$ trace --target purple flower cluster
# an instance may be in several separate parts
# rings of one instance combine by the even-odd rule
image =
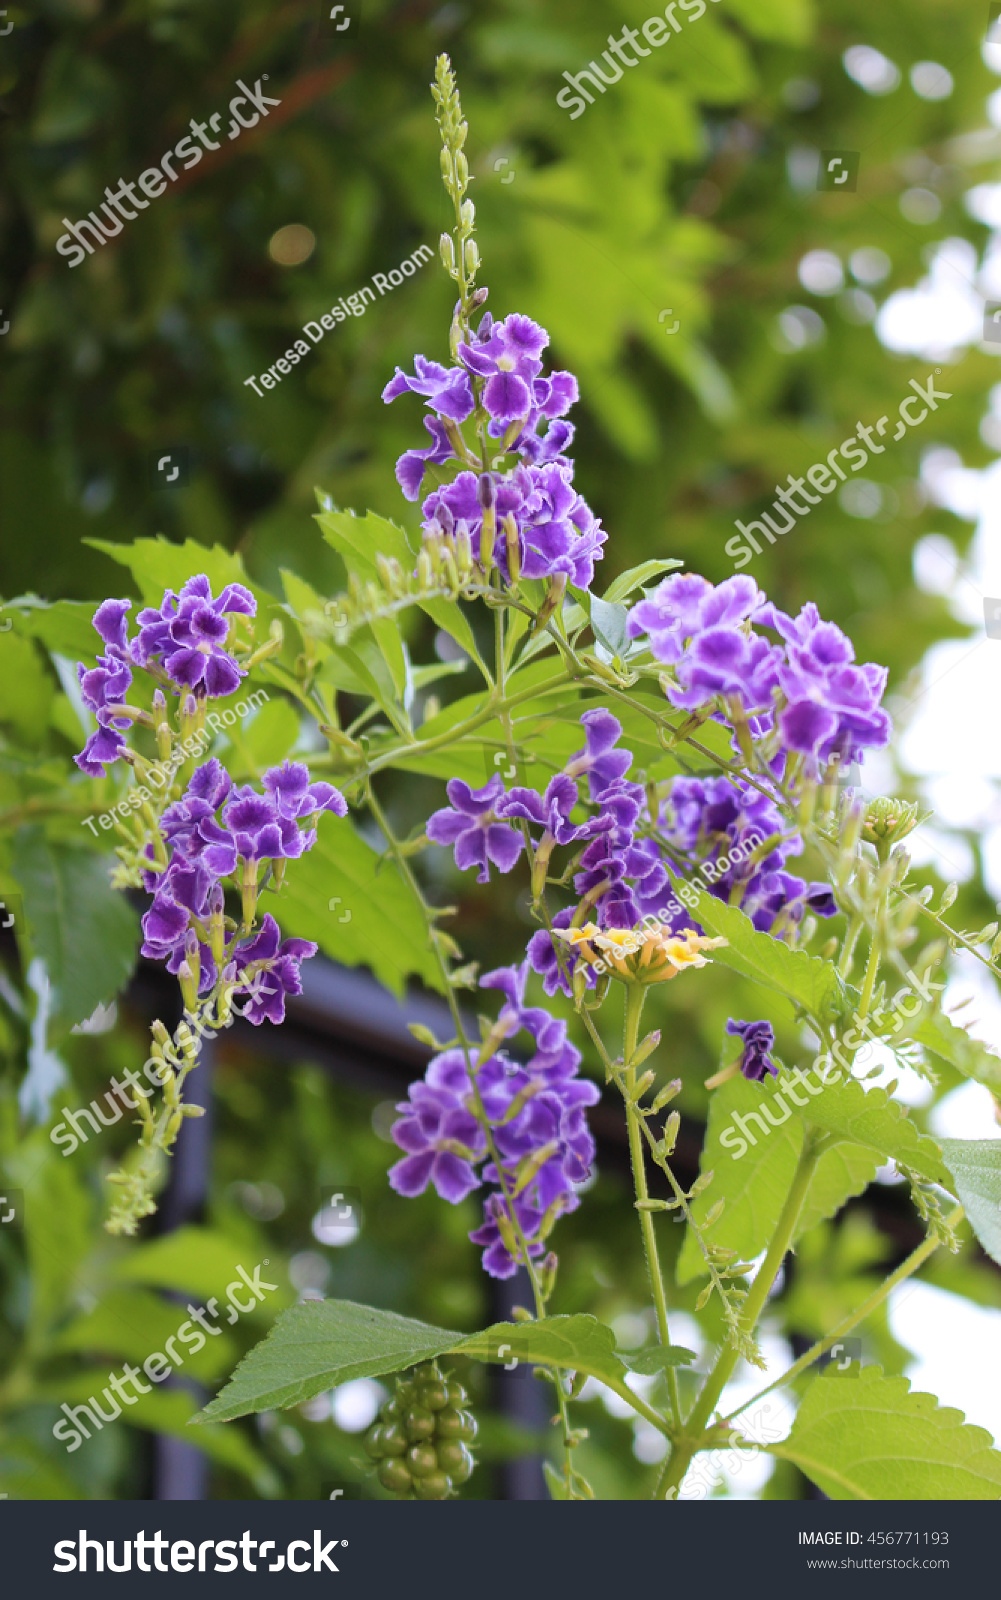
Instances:
[[[786,870],[786,862],[803,851],[800,837],[787,829],[777,805],[766,795],[742,780],[677,778],[653,817],[645,788],[626,777],[634,758],[620,746],[621,725],[608,710],[596,709],[582,714],[585,743],[541,793],[521,785],[506,792],[499,774],[478,790],[455,778],[446,787],[451,806],[435,811],[426,828],[431,841],[453,847],[458,868],[479,867],[478,882],[489,882],[491,864],[505,874],[513,869],[528,844],[539,886],[554,847],[581,846],[573,881],[579,899],[588,902],[601,929],[630,929],[651,914],[677,932],[696,926],[690,910],[677,898],[679,881],[698,872],[706,889],[730,904],[739,905],[759,930],[783,937],[810,912],[824,917],[836,914],[835,899],[826,884],[806,881]],[[527,958],[550,996],[559,988],[567,994],[578,958],[575,950],[542,929],[529,940]],[[566,931],[574,917],[569,907],[553,917],[554,928]],[[586,775],[590,810],[585,813],[577,784]],[[592,987],[595,975],[587,968],[587,983]]]
[[[588,1177],[595,1147],[586,1122],[586,1109],[601,1098],[595,1085],[576,1076],[581,1054],[568,1040],[566,1024],[543,1009],[524,1004],[528,963],[484,974],[480,986],[499,989],[506,999],[491,1037],[502,1040],[524,1029],[533,1039],[534,1052],[524,1065],[513,1062],[502,1052],[492,1054],[471,1073],[462,1049],[450,1049],[432,1058],[424,1078],[411,1086],[392,1136],[405,1155],[389,1172],[390,1185],[403,1196],[416,1197],[431,1183],[441,1197],[455,1205],[484,1183],[492,1187],[484,1202],[484,1223],[470,1234],[471,1241],[484,1247],[483,1267],[492,1277],[509,1278],[517,1269],[512,1211],[533,1259],[544,1253],[544,1241],[557,1217],[580,1204],[574,1187]],[[516,1198],[513,1193],[526,1169],[532,1174]]]
[[[299,822],[326,810],[345,816],[347,804],[337,790],[325,782],[310,783],[306,766],[288,761],[264,773],[262,794],[249,785],[237,786],[215,758],[196,769],[184,795],[164,811],[161,826],[171,853],[165,872],[145,871],[143,880],[155,899],[143,918],[143,956],[166,961],[169,972],[197,980],[198,993],[211,991],[219,974],[212,946],[204,937],[210,924],[220,928],[224,901],[223,878],[256,883],[259,864],[298,858],[315,844],[316,828],[300,828]],[[281,942],[276,922],[268,914],[252,943],[240,945],[235,938],[225,950],[224,964],[236,978],[248,967],[270,973],[269,985],[248,1004],[246,1014],[255,1025],[266,1018],[279,1023],[284,1015],[284,994],[300,992],[298,962],[316,953],[316,944],[295,938]]]
[[[743,1076],[750,1082],[763,1082],[767,1075],[778,1076],[778,1069],[770,1054],[775,1044],[774,1031],[771,1024],[764,1020],[746,1022],[729,1019],[726,1025],[727,1034],[741,1038],[742,1050],[739,1065]]]
[[[573,467],[566,453],[575,431],[564,415],[579,396],[575,376],[561,370],[543,377],[541,356],[549,341],[546,331],[525,315],[513,314],[496,323],[487,312],[469,341],[458,344],[458,365],[447,368],[418,355],[412,377],[399,369],[382,394],[387,404],[408,391],[422,396],[431,413],[424,421],[433,443],[423,449],[406,451],[397,464],[397,478],[407,499],[418,499],[426,471],[468,457],[459,429],[472,417],[505,454],[512,451],[520,460],[510,473],[460,471],[452,482],[428,495],[423,503],[424,533],[450,539],[463,530],[479,552],[485,514],[492,519],[487,533],[493,559],[509,582],[517,577],[542,578],[563,574],[577,586],[588,587],[607,536],[572,483]],[[516,531],[517,557],[504,524],[507,518]]]
[[[725,902],[738,905],[761,932],[778,932],[802,920],[807,910],[824,917],[835,915],[837,907],[829,887],[821,882],[808,882],[784,870],[786,861],[802,852],[802,839],[786,829],[782,816],[771,800],[746,782],[721,777],[713,779],[675,779],[659,819],[659,831],[664,841],[698,864],[706,889]],[[676,927],[690,925],[691,916],[681,908],[662,918]],[[641,911],[659,910],[645,897]],[[771,845],[763,856],[758,854],[759,846]]]
[[[750,577],[734,576],[715,587],[694,574],[674,574],[632,609],[627,627],[631,638],[647,635],[653,655],[673,669],[674,681],[667,689],[668,698],[681,709],[698,710],[722,698],[724,713],[756,721],[755,732],[776,734],[777,750],[804,757],[807,776],[817,778],[834,756],[845,766],[861,758],[866,749],[886,746],[892,723],[881,705],[887,678],[886,669],[874,664],[856,665],[852,643],[835,624],[822,622],[815,604],[807,603],[795,620],[772,605]],[[784,642],[777,646],[753,630],[763,627],[776,631]]]
[[[256,615],[256,602],[251,592],[239,583],[231,583],[214,599],[208,578],[203,574],[188,579],[179,594],[167,590],[159,608],[145,608],[138,614],[139,632],[130,642],[127,621],[131,600],[106,600],[98,609],[92,622],[107,648],[92,670],[78,664],[77,673],[85,706],[95,714],[99,725],[74,761],[89,776],[105,776],[106,766],[120,758],[126,745],[121,733],[130,726],[130,718],[114,715],[114,707],[121,705],[133,681],[133,668],[148,668],[152,662],[159,678],[200,699],[224,697],[236,691],[245,672],[225,648],[229,630],[228,617],[234,614]]]

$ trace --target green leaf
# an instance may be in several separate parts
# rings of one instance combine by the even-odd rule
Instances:
[[[297,1305],[281,1315],[264,1341],[256,1345],[240,1363],[222,1393],[199,1414],[196,1421],[227,1420],[249,1412],[297,1405],[336,1385],[352,1379],[397,1372],[457,1347],[464,1335],[350,1301],[328,1300]]]
[[[591,627],[595,640],[607,650],[612,657],[624,658],[629,646],[627,631],[628,608],[620,604],[613,604],[592,595],[590,609]]]
[[[121,894],[111,889],[106,858],[47,839],[41,828],[20,828],[15,838],[10,872],[22,889],[31,953],[41,957],[56,993],[56,1015],[67,1025],[89,1018],[99,1003],[109,1002],[129,980],[135,964],[139,939],[139,917]]]
[[[823,1023],[841,1014],[845,1003],[845,986],[834,965],[809,955],[806,951],[792,949],[783,941],[756,929],[744,913],[693,885],[697,898],[692,905],[693,918],[711,935],[725,937],[729,945],[713,953],[713,962],[727,967],[783,996],[797,1008]]]
[[[207,576],[215,595],[229,582],[237,582],[252,590],[260,606],[278,606],[277,600],[248,577],[241,556],[217,545],[209,547],[190,538],[180,545],[159,535],[155,538],[139,538],[130,545],[96,539],[82,541],[130,570],[145,602],[159,606],[166,589],[179,590],[190,577],[202,573]]]
[[[327,1300],[295,1306],[282,1316],[265,1339],[248,1353],[221,1394],[199,1414],[198,1421],[226,1420],[252,1411],[293,1406],[350,1379],[402,1371],[417,1363],[448,1353],[504,1364],[515,1358],[523,1363],[546,1364],[572,1369],[621,1386],[627,1371],[616,1353],[613,1332],[590,1315],[562,1316],[535,1323],[502,1323],[470,1336],[348,1301]]]
[[[805,1126],[794,1113],[797,1107],[782,1081],[766,1086],[749,1082],[738,1074],[713,1092],[700,1170],[715,1172],[709,1188],[692,1203],[693,1216],[700,1227],[712,1206],[720,1199],[727,1201],[722,1217],[704,1233],[708,1242],[736,1250],[743,1260],[753,1260],[767,1246],[779,1216],[803,1146]],[[820,1159],[796,1230],[797,1239],[825,1218],[833,1216],[850,1197],[862,1193],[874,1177],[880,1158],[856,1144],[843,1144],[825,1152]],[[683,1284],[707,1272],[704,1256],[691,1229],[687,1229],[677,1268],[678,1283]],[[803,1099],[810,1098],[798,1086],[795,1092]]]
[[[1001,1455],[992,1447],[990,1435],[982,1428],[965,1424],[962,1412],[939,1406],[933,1395],[911,1392],[907,1378],[885,1377],[878,1366],[865,1366],[856,1378],[818,1376],[807,1390],[788,1439],[765,1447],[773,1454],[794,1463],[833,1500],[999,1500],[1001,1496]]]
[[[386,988],[401,996],[409,976],[417,975],[427,986],[441,990],[442,976],[432,951],[421,907],[392,859],[381,856],[345,821],[325,814],[318,823],[319,838],[302,870],[289,873],[278,898],[267,902],[285,933],[315,941],[330,957],[348,966],[367,965]]]
[[[485,1361],[503,1364],[515,1359],[524,1364],[544,1364],[586,1373],[602,1381],[622,1384],[627,1369],[615,1346],[615,1339],[611,1329],[591,1315],[579,1314],[546,1318],[542,1322],[500,1323],[465,1339],[450,1351]]]
[[[636,589],[672,570],[682,567],[685,563],[679,557],[665,559],[650,559],[621,573],[609,587],[602,598],[605,602],[614,603],[623,601]]]
[[[0,633],[0,721],[13,727],[19,741],[35,747],[44,736],[54,689],[44,658],[30,639],[18,632],[4,631]]]
[[[91,665],[104,649],[103,642],[93,626],[92,618],[97,608],[96,604],[63,600],[48,604],[31,595],[6,602],[5,610],[14,617],[14,633],[39,639],[48,650],[74,661],[82,660]]]
[[[248,1258],[252,1251],[243,1240],[239,1242],[222,1233],[195,1225],[188,1225],[160,1238],[133,1246],[115,1264],[113,1275],[117,1282],[141,1284],[158,1288],[179,1290],[206,1300],[213,1296],[223,1297],[227,1284],[237,1278],[237,1267],[242,1264],[252,1276],[258,1262]],[[258,1315],[266,1317],[289,1304],[292,1295],[286,1286],[268,1294],[248,1316]],[[281,1275],[275,1262],[274,1277]],[[262,1278],[268,1282],[266,1264]]]
[[[180,1308],[143,1289],[132,1288],[111,1291],[90,1311],[76,1318],[59,1332],[51,1347],[55,1352],[80,1351],[117,1357],[141,1363],[154,1352],[163,1353],[166,1340],[177,1335],[179,1327],[184,1325],[185,1315]],[[203,1348],[193,1352],[188,1342],[173,1346],[180,1356],[186,1373],[203,1380],[213,1380],[230,1366],[235,1354],[233,1341],[223,1328],[218,1334],[204,1339]]]
[[[254,763],[259,773],[269,766],[280,764],[293,748],[299,735],[300,724],[298,714],[284,697],[275,695],[260,707],[242,737],[242,744]]]
[[[919,1132],[900,1103],[892,1099],[881,1086],[866,1088],[856,1079],[845,1075],[840,1082],[828,1084],[804,1109],[797,1108],[797,1114],[807,1122],[857,1144],[864,1145],[923,1178],[938,1183],[949,1181],[940,1148],[933,1138]]]
[[[929,1051],[943,1059],[967,1077],[984,1084],[997,1091],[1001,1088],[1001,1059],[977,1040],[973,1039],[965,1029],[956,1025],[939,1009],[927,1009],[921,1017],[916,1027],[908,1030],[908,1035],[916,1040]]]
[[[994,1261],[1001,1265],[1001,1140],[976,1140],[942,1139],[941,1144],[943,1157],[969,1221],[981,1245]]]
[[[622,1355],[622,1360],[631,1372],[643,1375],[651,1375],[667,1368],[688,1365],[696,1359],[696,1353],[681,1346],[667,1346],[660,1344],[641,1350],[634,1355],[626,1353]]]

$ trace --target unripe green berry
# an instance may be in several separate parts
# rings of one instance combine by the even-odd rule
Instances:
[[[413,1369],[413,1378],[417,1383],[431,1381],[441,1381],[441,1374],[435,1361],[429,1361],[420,1364]]]
[[[410,1448],[406,1456],[406,1466],[415,1479],[422,1478],[438,1471],[438,1464],[437,1455],[434,1447],[428,1444],[416,1444]]]
[[[381,1421],[388,1423],[397,1420],[400,1415],[400,1407],[398,1401],[394,1399],[390,1399],[380,1408],[379,1415]]]
[[[383,1487],[398,1495],[404,1495],[413,1491],[413,1481],[410,1474],[401,1461],[397,1460],[387,1460],[382,1462],[378,1470],[378,1478]]]
[[[408,1409],[403,1418],[403,1426],[409,1441],[416,1442],[428,1439],[435,1433],[435,1418],[432,1412],[416,1404]]]
[[[465,1483],[471,1476],[475,1463],[466,1445],[457,1441],[443,1441],[437,1444],[436,1449],[439,1466],[448,1476],[453,1486]]]
[[[438,1379],[433,1381],[427,1381],[420,1384],[417,1393],[418,1404],[432,1411],[439,1411],[448,1405],[448,1391],[447,1386],[442,1380]]]
[[[409,1442],[402,1426],[398,1421],[382,1427],[380,1439],[381,1453],[383,1457],[402,1457],[406,1451]]]
[[[436,1471],[423,1477],[416,1479],[414,1485],[414,1491],[417,1498],[421,1500],[444,1500],[448,1496],[450,1489],[449,1479],[443,1471]]]
[[[364,1440],[364,1448],[369,1457],[375,1460],[383,1459],[382,1437],[383,1429],[378,1425],[374,1425],[367,1433]]]
[[[437,1412],[436,1421],[436,1437],[445,1440],[456,1440],[470,1444],[476,1437],[477,1427],[475,1420],[469,1412],[450,1408]]]
[[[446,1404],[456,1409],[460,1409],[467,1403],[468,1395],[462,1384],[455,1380],[449,1380],[446,1384]]]

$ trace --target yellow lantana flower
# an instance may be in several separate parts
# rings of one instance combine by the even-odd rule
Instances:
[[[690,929],[675,934],[668,924],[651,921],[639,924],[635,929],[600,929],[591,921],[579,928],[553,929],[553,935],[569,943],[584,961],[598,972],[606,972],[628,981],[657,983],[671,980],[686,968],[708,965],[704,952],[724,946],[729,942],[723,938],[707,938]]]

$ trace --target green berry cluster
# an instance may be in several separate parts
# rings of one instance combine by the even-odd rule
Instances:
[[[368,1431],[364,1443],[367,1454],[379,1464],[377,1476],[383,1487],[403,1499],[443,1500],[469,1479],[475,1463],[468,1447],[477,1435],[476,1421],[465,1407],[468,1398],[462,1384],[444,1377],[433,1360],[417,1366],[410,1375],[396,1379],[396,1395],[382,1406],[377,1423]]]

